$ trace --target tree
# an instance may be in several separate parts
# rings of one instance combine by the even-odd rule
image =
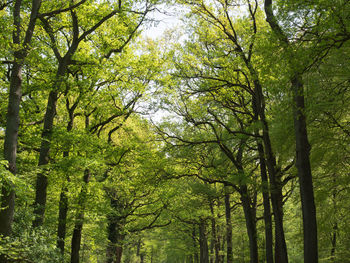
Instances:
[[[24,8],[21,0],[13,2],[13,23],[14,27],[12,41],[15,49],[13,53],[13,61],[10,76],[10,81],[8,107],[6,121],[6,129],[4,143],[4,156],[8,163],[8,169],[15,177],[16,173],[17,141],[19,125],[19,112],[22,93],[22,69],[29,51],[30,51],[30,46],[34,31],[39,10],[41,5],[41,1],[35,0],[32,1],[30,15],[30,19],[26,27],[24,39],[21,35],[23,24],[21,12]],[[10,178],[3,183],[2,192],[0,218],[0,234],[6,236],[10,235],[13,218],[15,202],[15,193],[14,186],[11,182]],[[7,6],[5,3],[1,9]]]
[[[63,9],[58,12],[52,12],[41,14],[41,20],[44,28],[49,37],[54,54],[58,62],[56,74],[48,99],[44,122],[44,126],[42,136],[42,141],[38,165],[41,166],[48,164],[49,160],[50,142],[52,134],[53,124],[56,111],[56,106],[60,89],[61,89],[70,65],[77,64],[73,57],[82,43],[89,39],[90,35],[97,31],[104,23],[124,12],[119,5],[115,3],[110,6],[112,11],[108,10],[106,3],[101,3],[100,10],[106,10],[98,16],[100,17],[91,17],[87,20],[82,18],[86,14],[82,9],[83,2],[78,6],[71,4],[69,8]],[[46,201],[47,189],[47,176],[45,171],[38,174],[36,186],[35,211],[36,217],[33,223],[34,228],[43,224]],[[130,24],[131,30],[126,28],[126,40],[122,41],[116,48],[110,48],[106,54],[103,49],[100,55],[100,60],[104,56],[109,57],[116,52],[121,52],[124,47],[128,44],[143,21],[146,15],[150,10],[150,6],[146,5],[145,10],[142,11],[139,20],[134,24]],[[63,20],[70,19],[70,27],[65,28],[60,32],[60,25],[56,24],[53,25],[49,23],[58,15],[62,16]],[[59,33],[64,35],[68,34],[69,38],[67,45],[65,48],[65,54],[61,55],[63,47],[59,37]],[[98,7],[90,5],[90,13]],[[70,15],[68,18],[66,14],[61,12],[69,10]],[[80,28],[82,28],[87,28],[80,34]]]

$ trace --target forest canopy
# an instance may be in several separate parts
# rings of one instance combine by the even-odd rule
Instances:
[[[350,255],[350,100],[350,2],[346,0],[330,1],[233,0],[115,1],[111,0],[87,1],[0,0],[0,143],[2,150],[0,157],[0,262],[61,263],[65,262],[142,263],[221,263],[246,262],[287,263],[348,262]]]

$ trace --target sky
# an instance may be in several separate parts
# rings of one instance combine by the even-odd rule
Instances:
[[[179,18],[179,9],[173,6],[167,6],[163,5],[158,8],[159,9],[151,13],[148,17],[153,20],[158,21],[151,24],[153,25],[148,25],[146,29],[144,30],[142,34],[153,39],[159,38],[164,32],[173,28],[180,25],[181,23],[180,19]]]

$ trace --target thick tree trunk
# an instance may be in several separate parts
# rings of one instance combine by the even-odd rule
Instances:
[[[309,154],[310,156],[310,145],[308,139],[306,123],[304,99],[304,88],[302,83],[301,76],[295,76],[292,80],[292,87],[294,95],[294,123],[296,143],[296,165],[298,172],[303,218],[304,242],[304,262],[310,262],[314,263],[318,262],[318,250],[317,229],[316,208],[314,198],[313,186]]]
[[[78,206],[78,211],[76,216],[71,245],[71,263],[79,263],[79,253],[81,245],[81,241],[83,225],[84,221],[84,214],[86,199],[87,198],[88,184],[90,180],[90,170],[87,169],[84,171],[83,184],[79,197]]]
[[[25,58],[27,57],[29,45],[31,41],[36,23],[37,15],[41,5],[41,0],[33,0],[31,9],[30,20],[28,24],[23,43],[21,43],[21,32],[22,28],[20,15],[22,4],[22,0],[17,0],[14,2],[13,13],[14,24],[13,39],[13,43],[17,45],[22,45],[22,49],[14,52],[14,63],[11,70],[8,107],[6,119],[6,126],[4,142],[4,156],[8,163],[8,168],[11,173],[15,175],[16,171],[17,144],[19,124],[20,121],[19,116],[20,103],[22,94],[22,68]],[[7,236],[11,235],[15,203],[15,194],[12,183],[4,181],[2,188],[2,194],[0,210],[0,235]]]
[[[200,253],[200,263],[209,263],[208,242],[207,244],[206,221],[203,219],[200,220],[199,229],[199,235]]]
[[[108,230],[107,228],[108,235],[108,239],[109,243],[107,247],[106,254],[106,263],[120,263],[123,251],[123,247],[122,243],[125,237],[125,234],[123,234],[124,219],[114,213],[108,216]],[[111,197],[111,207],[116,211],[120,210],[120,206],[119,202]],[[141,245],[140,241],[138,248],[139,255],[143,254],[140,251]]]
[[[19,123],[19,111],[21,98],[22,68],[22,64],[18,63],[14,63],[11,73],[9,100],[7,115],[7,119],[5,135],[4,148],[4,156],[8,163],[8,168],[11,173],[15,175],[16,171],[17,143]],[[5,236],[9,236],[11,232],[11,227],[13,219],[14,212],[15,198],[15,194],[12,183],[4,181],[2,188],[2,194],[0,216],[0,234]]]
[[[230,199],[230,195],[227,188],[229,186],[225,186],[225,209],[226,229],[226,241],[227,247],[226,245],[227,250],[226,257],[227,261],[225,262],[229,263],[232,263],[233,261],[233,253],[232,234],[232,227],[231,212]]]
[[[193,249],[194,253],[193,254],[194,261],[195,263],[199,263],[199,261],[198,248],[197,243],[196,228],[194,224],[192,233]]]
[[[106,263],[120,263],[121,261],[123,249],[122,243],[124,239],[124,235],[120,234],[119,231],[118,227],[118,223],[110,223],[108,227],[108,237],[109,243],[107,249],[107,258]],[[140,254],[140,259],[144,256],[142,252]]]
[[[250,258],[250,263],[258,263],[258,251],[257,240],[256,221],[255,212],[252,210],[255,209],[251,207],[251,203],[247,187],[246,185],[241,185],[240,188],[241,199],[245,217],[247,231],[249,240]]]

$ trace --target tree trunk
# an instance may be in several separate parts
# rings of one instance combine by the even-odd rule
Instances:
[[[249,59],[246,58],[241,48],[241,54],[250,73],[253,78],[254,88],[254,92],[252,98],[252,106],[256,120],[257,122],[259,117],[263,127],[263,142],[265,150],[266,159],[266,163],[268,171],[271,189],[271,201],[274,214],[275,228],[275,263],[288,263],[288,257],[283,224],[283,219],[282,186],[280,182],[280,176],[276,168],[276,163],[275,156],[272,149],[269,132],[269,128],[265,114],[265,101],[262,88],[258,74],[252,65]]]
[[[212,239],[211,243],[212,249],[212,253],[214,253],[214,259],[209,260],[213,263],[219,263],[220,257],[219,259],[220,244],[217,235],[217,230],[215,217],[214,210],[214,206],[213,202],[210,202],[211,219],[211,229]]]
[[[63,186],[60,196],[59,207],[58,227],[57,234],[57,248],[59,249],[62,256],[64,255],[65,244],[66,230],[66,223],[68,208],[68,198],[67,193],[68,195],[68,190],[67,186]]]
[[[194,261],[195,263],[199,263],[198,249],[196,235],[196,228],[197,227],[193,226],[192,236],[193,246],[193,252],[194,250],[193,255]]]
[[[301,75],[297,73],[291,78],[291,83],[294,102],[294,126],[296,145],[296,165],[298,172],[300,191],[303,217],[304,247],[304,262],[318,263],[318,251],[316,209],[314,199],[313,187],[310,160],[310,145],[308,140],[305,111],[304,94],[304,89]],[[286,35],[282,30],[277,21],[273,13],[272,0],[265,0],[265,9],[266,19],[272,30],[282,43],[285,47],[288,54],[291,50],[290,43]],[[288,61],[292,69],[292,62]]]
[[[271,200],[274,216],[275,228],[275,263],[288,263],[288,258],[287,249],[284,232],[283,219],[283,199],[281,179],[276,167],[276,161],[275,156],[272,149],[268,125],[265,114],[265,104],[262,91],[262,88],[259,81],[255,80],[254,83],[255,88],[253,98],[253,107],[254,111],[258,114],[263,125],[263,140],[266,164],[268,172],[270,182]]]
[[[331,261],[334,262],[335,262],[335,256],[336,246],[337,242],[336,241],[338,228],[338,224],[336,222],[333,226],[333,230],[331,242],[332,247],[331,248]]]
[[[225,241],[226,239],[222,236],[224,235],[219,235],[218,241],[221,248],[221,251],[224,251],[225,249]],[[219,263],[224,263],[225,261],[225,256],[226,255],[222,254],[220,255],[219,256]],[[220,231],[221,229],[221,227],[218,231],[218,233],[222,233],[224,231]]]
[[[231,214],[230,199],[230,195],[227,188],[229,187],[227,186],[225,186],[225,209],[226,229],[226,233],[227,255],[226,259],[227,259],[226,263],[232,263],[233,261],[233,253],[232,234],[232,225]]]
[[[200,222],[199,227],[200,251],[200,263],[209,263],[208,242],[207,244],[207,242],[206,223],[204,219],[201,219]]]
[[[264,150],[262,144],[258,142],[259,159],[260,163],[260,168],[262,184],[264,213],[265,233],[265,247],[266,259],[266,263],[273,263],[273,245],[272,224],[271,211],[270,206],[270,202],[268,186],[268,179],[266,170],[266,166],[264,156]]]
[[[42,135],[38,166],[48,165],[49,161],[49,157],[51,145],[51,139],[52,135],[54,118],[56,114],[56,108],[58,97],[58,90],[62,83],[66,74],[70,57],[63,57],[59,62],[55,82],[52,90],[49,94],[44,121],[44,125]],[[37,227],[43,224],[46,205],[46,201],[47,189],[48,181],[46,173],[50,171],[44,169],[44,171],[40,172],[37,177],[36,184],[36,190],[34,206],[34,210],[35,218],[33,222],[33,227]]]
[[[19,120],[19,112],[22,93],[22,69],[25,58],[27,57],[29,45],[31,41],[35,27],[37,17],[41,4],[41,0],[33,0],[31,9],[29,25],[28,24],[23,43],[21,43],[21,29],[22,29],[20,12],[22,5],[22,0],[18,0],[14,2],[13,13],[13,23],[14,27],[13,36],[13,43],[17,45],[22,45],[22,49],[14,52],[14,62],[11,71],[8,107],[6,118],[6,126],[4,142],[4,156],[8,163],[8,170],[14,175],[16,175],[17,142],[20,118]],[[0,235],[7,236],[11,235],[15,203],[15,192],[12,183],[4,180],[1,190],[2,194],[0,210]]]
[[[333,224],[333,231],[331,241],[331,260],[332,262],[336,262],[335,254],[337,242],[338,223],[337,222],[336,215]],[[337,213],[337,201],[336,203],[337,192],[336,188],[334,189],[333,190],[332,199],[333,203],[334,215],[338,214]],[[334,177],[334,183],[336,186],[336,177]]]
[[[67,187],[64,182],[64,185],[61,190],[59,205],[58,227],[57,234],[57,247],[60,251],[63,258],[64,255],[65,243],[66,232],[66,228],[68,207],[68,187]],[[67,102],[67,107],[69,115],[69,121],[67,125],[67,132],[69,132],[73,129],[74,119],[74,111],[76,107],[77,104],[71,108],[69,108],[69,104]],[[63,153],[63,158],[68,158],[69,156],[69,151],[67,148]],[[70,182],[69,174],[66,174],[66,182]],[[88,125],[88,119],[87,122],[87,127]]]
[[[58,98],[58,94],[57,91],[51,91],[49,95],[44,121],[44,126],[42,134],[42,140],[41,145],[38,165],[41,166],[45,165],[49,163],[49,155],[51,143],[51,139],[54,119],[56,112],[56,106]],[[34,210],[35,218],[33,222],[33,227],[37,227],[43,224],[46,203],[47,187],[48,182],[46,173],[49,171],[45,168],[44,171],[40,172],[37,177],[36,184],[36,193],[35,197]]]
[[[140,263],[144,263],[144,257],[145,257],[144,253],[141,253],[140,256]]]
[[[123,234],[124,219],[114,213],[108,216],[108,230],[107,228],[108,235],[108,239],[109,243],[107,247],[106,255],[107,259],[106,258],[106,263],[120,263],[122,255],[123,249],[122,243],[125,237],[125,234]],[[120,206],[119,202],[111,197],[111,206],[114,210],[118,211]],[[141,241],[138,248],[138,252],[141,256],[142,252],[140,252],[141,245]]]
[[[241,185],[240,188],[241,199],[244,212],[247,230],[249,240],[250,258],[250,263],[258,263],[258,253],[257,238],[256,225],[256,221],[255,214],[252,207],[251,206],[251,202],[249,196],[248,190],[246,185]]]
[[[83,184],[79,197],[78,206],[78,210],[75,222],[71,245],[71,263],[79,263],[79,254],[81,243],[82,232],[84,220],[84,213],[88,187],[88,184],[90,180],[90,170],[87,169],[84,171]]]
[[[22,64],[16,62],[13,66],[11,73],[9,100],[7,115],[7,119],[5,135],[4,146],[4,156],[8,163],[8,168],[10,172],[14,175],[16,175],[17,140],[18,136],[19,121],[19,113],[21,97],[22,69]],[[12,183],[8,181],[4,181],[2,188],[2,194],[0,216],[0,234],[6,236],[10,236],[14,212],[15,198],[15,194]]]
[[[294,101],[295,105],[294,110],[294,123],[296,143],[296,165],[298,172],[300,191],[302,208],[303,218],[304,246],[304,262],[311,262],[315,263],[318,262],[318,251],[317,228],[316,209],[315,205],[311,170],[310,157],[309,159],[310,151],[310,145],[308,139],[306,123],[304,99],[304,88],[302,83],[301,76],[296,76],[291,80],[294,96]]]

